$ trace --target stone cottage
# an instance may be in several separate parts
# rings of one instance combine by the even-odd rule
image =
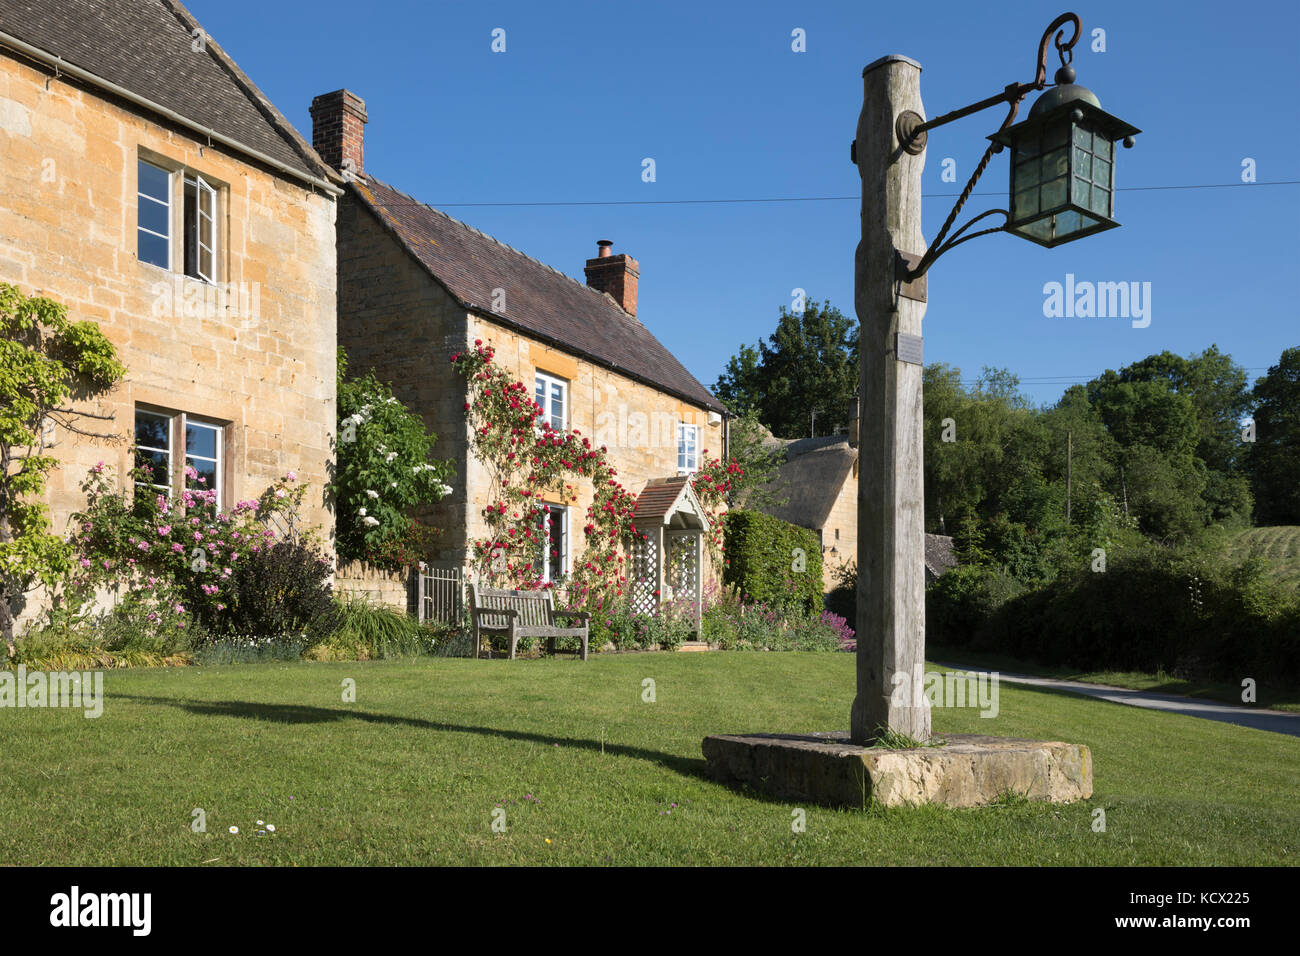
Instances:
[[[64,530],[69,513],[85,504],[77,485],[100,460],[129,475],[135,446],[160,490],[179,491],[188,466],[205,477],[225,507],[258,494],[289,469],[313,484],[306,520],[328,529],[331,521],[322,496],[335,424],[336,276],[334,223],[342,181],[181,4],[173,0],[0,2],[0,280],[67,305],[71,318],[98,322],[129,369],[125,381],[88,411],[112,416],[111,430],[125,440],[108,446],[53,431],[45,440],[62,465],[50,475],[49,498],[55,530]]]
[[[449,357],[481,340],[495,349],[497,361],[530,387],[554,427],[578,430],[605,446],[624,486],[640,496],[651,484],[667,486],[651,494],[663,553],[649,555],[655,575],[699,543],[700,518],[678,479],[697,470],[706,456],[725,452],[725,408],[657,339],[638,310],[639,264],[629,255],[615,253],[609,240],[598,241],[596,255],[585,261],[585,284],[427,205],[365,172],[364,127],[369,118],[363,101],[346,89],[316,97],[312,104],[313,142],[320,156],[350,179],[338,216],[339,339],[356,371],[373,369],[438,436],[438,456],[451,458],[457,468],[452,493],[423,516],[443,532],[440,561],[466,567],[471,540],[485,533],[482,510],[487,501],[489,475],[469,453],[465,383],[449,366]],[[560,581],[582,556],[581,518],[592,499],[592,489],[581,482],[576,503],[548,502],[550,517],[543,578]]]
[[[794,440],[772,439],[766,443],[770,450],[784,457],[770,486],[785,501],[782,505],[766,509],[775,517],[818,532],[822,549],[824,590],[829,592],[838,585],[837,571],[857,562],[859,465],[859,451],[853,422],[850,435],[827,436]],[[926,583],[930,583],[955,565],[952,537],[925,534]]]

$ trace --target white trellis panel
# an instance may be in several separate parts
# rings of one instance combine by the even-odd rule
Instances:
[[[659,560],[657,536],[652,535],[643,540],[636,540],[632,545],[631,559],[630,602],[633,613],[650,614],[656,613],[658,606],[658,599],[654,593],[658,587],[658,570]]]

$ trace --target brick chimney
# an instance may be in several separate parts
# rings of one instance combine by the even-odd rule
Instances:
[[[368,120],[364,101],[346,89],[315,96],[310,109],[313,122],[312,145],[326,163],[342,173],[350,172],[358,177],[364,174],[364,126]]]
[[[612,240],[598,240],[598,257],[586,260],[585,271],[588,286],[608,294],[632,317],[636,317],[639,266],[636,260],[626,254],[612,255],[611,250]]]

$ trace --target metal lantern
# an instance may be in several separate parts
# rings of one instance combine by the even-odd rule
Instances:
[[[987,137],[996,144],[1010,148],[1010,215],[1006,230],[1050,248],[1120,225],[1113,219],[1115,143],[1122,140],[1127,148],[1140,130],[1102,110],[1095,94],[1074,82],[1075,71],[1067,65],[1056,73],[1057,85],[1038,98],[1025,121]]]

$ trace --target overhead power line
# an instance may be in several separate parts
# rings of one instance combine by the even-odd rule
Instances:
[[[468,207],[550,207],[617,206],[690,205],[721,204],[745,204],[859,201],[860,195],[844,196],[802,197],[761,197],[720,199],[570,201],[482,202],[432,203],[406,202],[388,202],[385,206],[428,205],[437,208]],[[1177,184],[1119,187],[1115,191],[1125,192],[1238,188],[1300,185],[1300,179],[1246,183]],[[956,198],[959,192],[946,193],[923,193],[923,198]],[[971,194],[984,197],[1005,196],[1003,191],[986,191]]]

